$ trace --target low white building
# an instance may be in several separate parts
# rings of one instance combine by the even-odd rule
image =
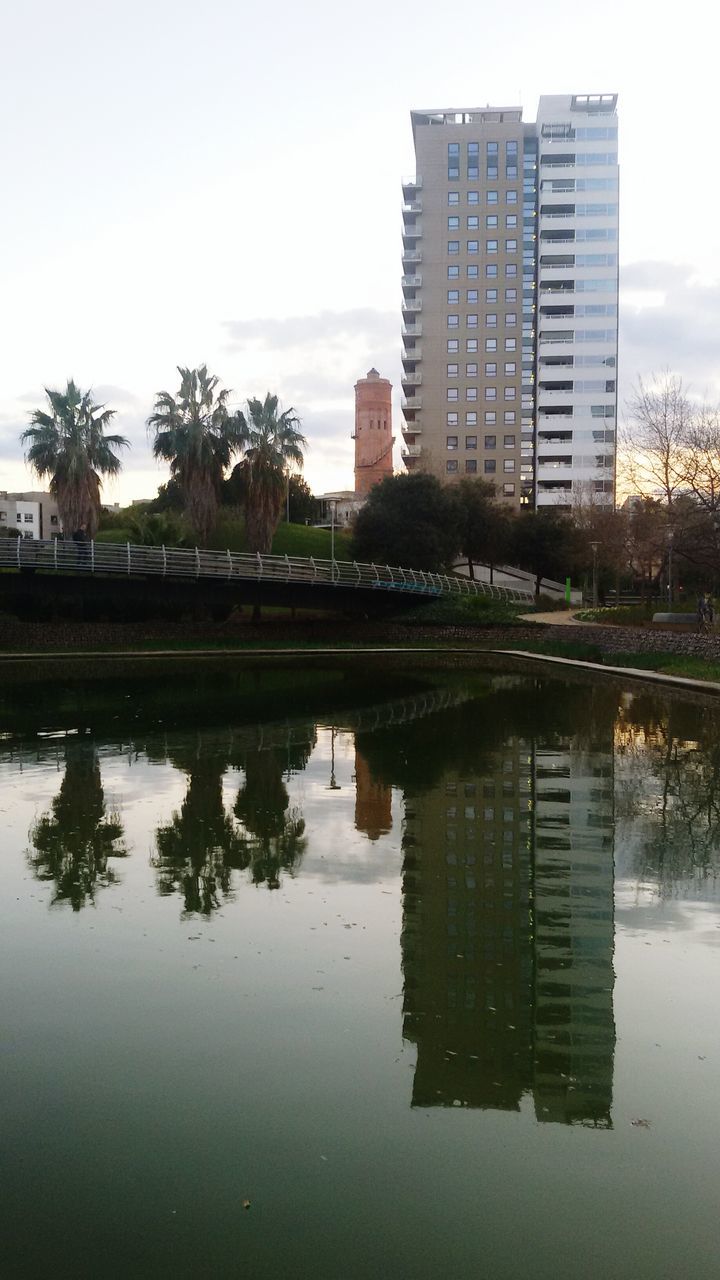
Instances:
[[[0,528],[15,528],[27,539],[50,539],[63,533],[56,500],[49,494],[39,491],[30,491],[19,493],[0,492]]]
[[[329,526],[334,523],[335,527],[348,528],[354,517],[364,504],[367,496],[358,494],[353,490],[348,491],[338,491],[319,495],[318,499],[321,504],[321,516],[317,524],[322,527]]]

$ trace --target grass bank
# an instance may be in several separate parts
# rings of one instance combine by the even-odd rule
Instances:
[[[661,651],[641,652],[605,652],[595,643],[548,641],[537,642],[531,641],[516,644],[511,642],[505,647],[522,649],[536,653],[617,667],[626,667],[708,681],[720,681],[720,662],[691,655],[679,655]]]

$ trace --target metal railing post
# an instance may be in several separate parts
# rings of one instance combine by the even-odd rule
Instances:
[[[95,569],[95,541],[93,538],[91,541],[91,571],[94,575]]]
[[[167,553],[165,545],[163,543],[162,547],[163,559],[163,577],[166,577],[167,573]]]
[[[227,549],[228,569],[228,581],[232,576],[232,556],[229,548]]]
[[[16,539],[17,546],[16,551],[17,568],[20,569],[21,561],[21,551],[20,553],[21,544],[23,540],[22,535]]]
[[[127,549],[127,573],[129,577],[131,573],[131,545],[129,540],[126,545]]]
[[[199,550],[197,546],[195,548],[196,578],[200,579],[199,578],[200,574],[200,561]]]
[[[258,551],[256,554],[257,561],[258,577],[262,579],[263,573],[263,563],[261,554]]]

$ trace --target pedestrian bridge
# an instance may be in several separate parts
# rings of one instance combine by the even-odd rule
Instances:
[[[0,538],[0,570],[79,577],[140,579],[224,585],[253,585],[258,598],[267,594],[262,588],[276,588],[271,592],[276,599],[285,593],[297,603],[299,595],[307,605],[327,603],[328,593],[360,595],[366,599],[381,596],[428,597],[475,596],[510,601],[533,602],[530,592],[453,575],[438,574],[386,565],[272,555],[254,555],[200,549],[99,542],[76,543],[60,539],[42,540]]]

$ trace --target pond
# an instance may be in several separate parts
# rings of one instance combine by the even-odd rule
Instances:
[[[470,666],[441,671],[373,655],[362,665],[249,661],[43,668],[5,673],[0,691],[3,843],[1,860],[3,1275],[15,1276],[436,1277],[716,1277],[719,1269],[720,1027],[720,718],[714,704],[611,682],[548,678],[539,668]]]

